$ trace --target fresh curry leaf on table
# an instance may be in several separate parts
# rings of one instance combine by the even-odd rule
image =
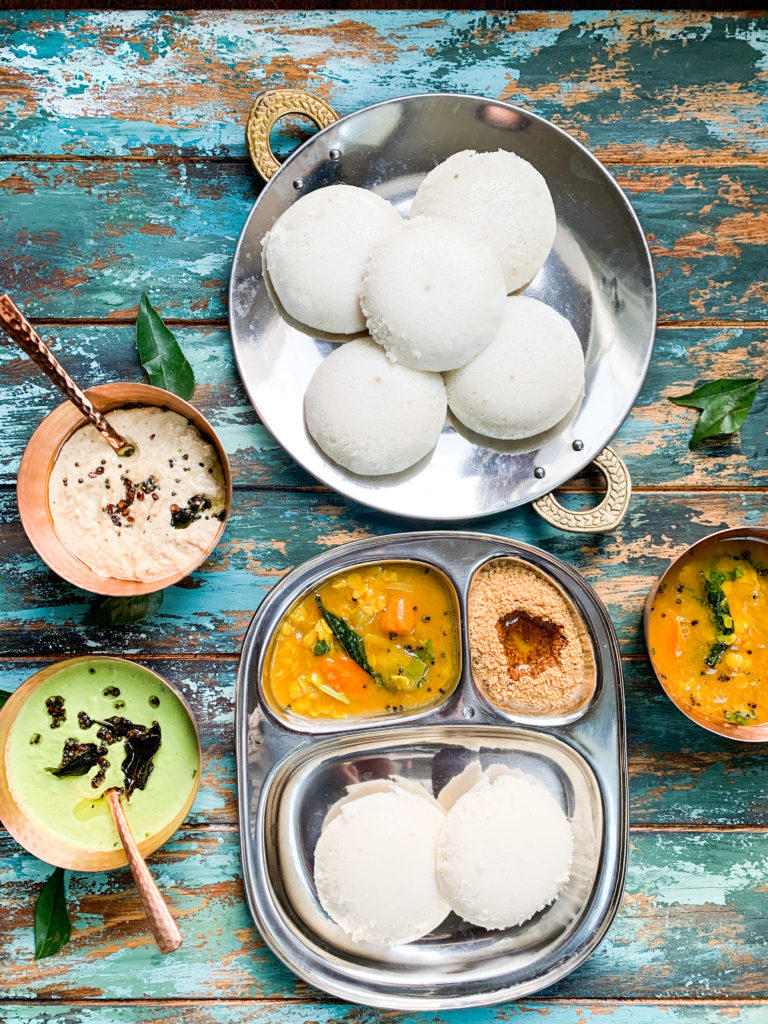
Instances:
[[[151,384],[171,392],[186,400],[190,399],[195,389],[195,380],[193,370],[183,353],[175,337],[149,302],[147,295],[142,293],[136,324],[136,345],[142,365],[148,375]]]
[[[163,602],[163,591],[157,591],[152,593],[127,597],[110,597],[100,602],[92,609],[88,619],[88,624],[113,626],[118,625],[128,625],[142,620],[154,614],[161,606]]]
[[[669,401],[676,405],[695,408],[701,411],[689,443],[689,448],[694,449],[707,438],[730,435],[740,430],[746,420],[762,379],[749,378],[739,379],[730,379],[724,378],[704,384],[685,395],[669,397]]]
[[[64,869],[57,867],[44,885],[36,901],[34,924],[35,958],[40,959],[53,955],[69,941],[71,934],[71,924],[67,904],[66,879]]]

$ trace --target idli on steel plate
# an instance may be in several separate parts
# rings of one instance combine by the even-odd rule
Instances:
[[[418,188],[411,207],[410,216],[435,216],[449,218],[465,226],[492,248],[502,267],[508,292],[517,291],[532,280],[546,261],[555,239],[556,219],[554,204],[545,179],[528,161],[508,151],[482,152],[467,150],[453,155],[431,171]]]
[[[452,910],[469,923],[493,930],[520,925],[553,902],[569,878],[573,844],[570,824],[563,810],[546,788],[533,777],[501,766],[492,766],[479,781],[453,803],[446,816],[437,846],[437,872],[439,889]]]
[[[493,338],[501,322],[506,291],[501,269],[491,249],[460,225],[445,219],[424,217],[405,222],[378,240],[373,247],[364,274],[361,302],[368,329],[374,341],[383,346],[391,360],[411,368],[433,371],[445,371],[462,366],[480,352]]]
[[[322,830],[314,854],[314,877],[319,899],[326,912],[355,941],[369,942],[379,946],[395,946],[421,938],[440,924],[450,910],[438,889],[435,871],[435,847],[445,816],[441,807],[395,785],[389,792],[373,792],[346,803]]]
[[[445,375],[449,407],[458,420],[475,432],[494,438],[512,440],[533,436],[551,428],[566,416],[583,392],[585,379],[584,358],[580,342],[571,324],[555,310],[538,300],[523,296],[511,296],[506,299],[503,321],[498,332],[490,344],[466,366]]]
[[[305,415],[308,431],[325,454],[343,467],[361,475],[383,475],[400,472],[416,463],[435,447],[445,421],[447,407],[445,386],[441,375],[412,369],[390,362],[381,348],[368,339],[359,339],[344,344],[333,351],[314,372],[305,395]]]
[[[362,188],[339,184],[317,189],[303,196],[280,216],[263,240],[264,263],[273,290],[288,315],[313,329],[334,334],[353,334],[364,330],[365,323],[359,302],[363,271],[371,249],[378,237],[403,222],[395,207],[377,194]]]

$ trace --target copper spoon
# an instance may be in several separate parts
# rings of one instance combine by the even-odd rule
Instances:
[[[136,448],[116,431],[68,375],[31,324],[24,316],[8,294],[3,294],[0,298],[0,330],[4,331],[41,369],[97,430],[120,457],[130,457]]]
[[[174,951],[182,944],[182,935],[139,849],[125,816],[118,789],[112,788],[106,791],[107,801],[122,844],[137,888],[156,943],[161,953],[166,954]]]

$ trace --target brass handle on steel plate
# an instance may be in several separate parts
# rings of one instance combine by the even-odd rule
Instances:
[[[292,114],[307,116],[321,130],[338,120],[338,116],[326,101],[301,90],[285,88],[265,91],[257,96],[250,113],[246,129],[246,143],[253,165],[262,178],[267,182],[281,167],[271,148],[270,137],[273,127],[281,117]],[[566,532],[583,533],[609,532],[617,527],[626,513],[631,495],[631,480],[627,467],[610,447],[606,447],[593,461],[606,479],[607,490],[603,500],[594,508],[582,511],[571,511],[560,504],[551,492],[531,503],[536,512],[551,525]]]
[[[305,116],[315,123],[319,129],[323,129],[338,120],[338,116],[328,103],[317,97],[297,89],[277,89],[266,91],[258,95],[251,110],[246,129],[246,143],[249,154],[256,170],[266,182],[278,171],[280,165],[271,148],[270,135],[275,124],[281,117],[292,114]]]

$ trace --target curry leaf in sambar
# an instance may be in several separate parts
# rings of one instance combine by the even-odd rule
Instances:
[[[110,597],[100,602],[92,609],[88,619],[88,624],[109,626],[128,625],[143,620],[156,612],[161,606],[163,602],[163,591],[157,591],[152,593],[127,597]]]
[[[193,371],[174,336],[150,303],[146,294],[142,294],[136,325],[136,344],[141,363],[147,374],[151,384],[171,392],[186,400],[190,399],[195,389],[195,380]]]
[[[69,941],[71,933],[71,924],[67,904],[66,881],[65,873],[62,868],[57,867],[44,885],[36,901],[34,923],[35,958],[40,959],[53,955]]]
[[[689,443],[689,448],[694,450],[705,438],[730,435],[740,430],[746,420],[762,379],[746,378],[742,379],[721,379],[704,384],[685,395],[669,397],[669,401],[679,406],[690,407],[700,410],[700,414]]]

